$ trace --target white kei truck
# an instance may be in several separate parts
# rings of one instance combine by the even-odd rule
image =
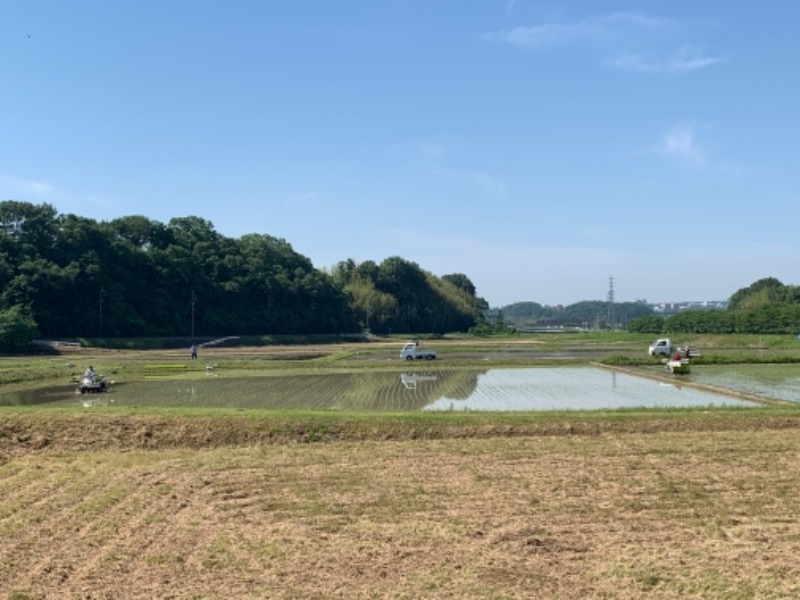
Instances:
[[[432,349],[420,349],[418,341],[414,340],[405,343],[399,354],[400,358],[410,361],[418,359],[432,360],[437,358],[437,351]]]

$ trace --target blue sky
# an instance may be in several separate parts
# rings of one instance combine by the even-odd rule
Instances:
[[[493,307],[526,300],[550,305],[605,299],[613,276],[616,300],[719,300],[765,276],[797,285],[800,172],[799,1],[777,0],[767,3],[682,0],[637,2],[505,0],[211,1],[6,0],[0,7],[0,198],[51,203],[60,211],[103,220],[138,214],[166,223],[172,217],[200,215],[229,238],[255,232],[283,238],[318,267],[327,268],[344,259],[381,261],[397,254],[438,275],[464,272]]]

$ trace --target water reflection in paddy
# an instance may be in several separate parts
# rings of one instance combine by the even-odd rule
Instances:
[[[741,364],[737,365],[704,365],[702,369],[697,369],[692,376],[692,380],[698,383],[722,387],[740,392],[754,394],[777,400],[783,400],[791,402],[800,402],[800,367],[795,364]]]
[[[588,410],[642,407],[751,406],[756,404],[730,397],[706,392],[681,385],[679,381],[671,384],[615,372],[591,368],[544,368],[540,369],[492,369],[480,376],[476,388],[469,397],[461,399],[444,396],[426,406],[424,410],[471,410],[480,411],[493,410],[516,411],[545,410]]]
[[[459,410],[492,411],[590,410],[641,407],[748,406],[754,403],[698,390],[676,383],[666,383],[601,369],[586,367],[536,368],[438,371],[427,373],[370,372],[254,377],[213,377],[132,382],[114,387],[111,393],[81,396],[68,387],[50,388],[0,395],[0,405],[82,405],[88,408],[101,405],[171,407],[198,407],[389,411],[394,412]]]

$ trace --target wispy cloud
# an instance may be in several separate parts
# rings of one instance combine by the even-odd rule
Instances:
[[[475,172],[470,174],[474,181],[485,190],[490,193],[501,196],[505,194],[505,185],[500,181],[495,178],[480,172]]]
[[[308,201],[313,200],[319,197],[318,193],[312,191],[310,192],[305,192],[296,194],[292,196],[286,198],[285,201],[288,204],[300,204]]]
[[[485,33],[482,37],[485,41],[509,45],[523,50],[536,51],[575,46],[596,49],[614,58],[602,60],[606,66],[634,72],[687,72],[719,64],[728,59],[707,54],[698,45],[684,44],[674,48],[676,38],[685,38],[691,34],[687,25],[676,20],[664,17],[652,16],[639,12],[615,12],[569,22],[547,22],[531,26]]]
[[[444,156],[446,152],[445,146],[441,144],[436,143],[432,142],[423,142],[419,147],[421,152],[425,155],[430,157],[434,157],[438,158]]]
[[[654,157],[670,160],[674,165],[698,169],[727,178],[738,179],[749,176],[753,172],[752,168],[745,165],[725,161],[720,155],[721,149],[715,144],[707,139],[703,140],[701,134],[708,130],[707,126],[689,121],[675,124],[668,128],[662,133],[657,142],[621,155],[632,158],[647,157]]]
[[[465,184],[480,188],[485,192],[494,195],[501,196],[505,195],[505,184],[497,178],[482,171],[449,166],[452,162],[457,162],[459,155],[463,154],[464,148],[456,141],[450,140],[443,142],[433,139],[429,139],[416,142],[402,147],[406,149],[410,148],[415,156],[422,159],[426,169],[435,174]]]
[[[663,154],[667,156],[695,166],[703,166],[707,161],[705,153],[696,141],[694,123],[675,125],[667,131],[663,136],[661,142],[660,149]]]
[[[34,196],[40,199],[45,198],[50,195],[55,191],[55,187],[48,182],[39,180],[22,179],[12,175],[4,175],[0,177],[0,185],[8,189],[8,193],[13,195],[22,194]]]
[[[660,72],[684,72],[704,68],[725,62],[728,58],[708,56],[704,54],[701,49],[686,44],[680,48],[671,56],[663,60],[651,59],[639,54],[623,54],[607,62],[611,66],[624,70],[655,73]]]
[[[460,171],[448,168],[434,168],[433,172],[480,188],[491,195],[502,196],[505,194],[505,186],[503,182],[496,178],[483,172],[475,171]]]
[[[448,148],[445,142],[434,139],[421,139],[423,140],[407,141],[398,143],[390,147],[390,151],[397,156],[401,156],[405,159],[439,159],[445,156],[448,152]]]
[[[537,25],[487,33],[482,36],[485,40],[498,43],[505,43],[521,48],[534,50],[579,42],[618,39],[627,35],[636,30],[653,30],[669,28],[674,23],[666,18],[652,17],[636,12],[616,12],[610,14],[592,17],[577,21],[564,23],[550,22]]]
[[[98,193],[90,190],[76,190],[54,184],[44,180],[26,179],[9,174],[0,174],[0,200],[11,199],[30,202],[46,202],[54,205],[61,214],[85,214],[86,210],[90,210],[94,218],[113,218],[119,215],[117,211],[125,209],[141,210],[141,203],[116,194],[105,189]]]

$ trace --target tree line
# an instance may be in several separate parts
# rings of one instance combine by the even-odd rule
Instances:
[[[515,303],[501,308],[498,318],[508,325],[520,330],[528,328],[565,327],[576,327],[602,329],[623,327],[632,320],[652,314],[652,309],[641,302],[622,302],[611,305],[603,301],[584,301],[565,306],[544,306],[538,303],[529,301]]]
[[[747,287],[739,290],[732,295],[726,310],[689,310],[666,317],[651,315],[634,320],[629,325],[629,331],[654,334],[685,333],[721,333],[797,334],[800,330],[800,286],[786,285],[772,277],[759,280]]]
[[[800,286],[786,285],[775,278],[769,277],[757,281],[751,285],[735,292],[730,298],[726,309],[691,309],[669,316],[656,315],[648,305],[636,302],[609,303],[600,301],[586,301],[563,307],[544,306],[535,302],[519,302],[499,309],[496,318],[506,325],[523,331],[527,328],[562,327],[585,327],[597,329],[622,328],[632,332],[656,334],[720,333],[794,334],[800,332]]]
[[[59,214],[54,206],[9,200],[0,203],[0,346],[13,349],[35,337],[53,338],[110,337],[343,334],[368,330],[378,333],[394,333],[466,331],[479,321],[487,304],[464,273],[439,277],[400,257],[390,257],[381,262],[344,260],[326,271],[314,267],[310,259],[294,251],[286,240],[252,232],[235,240],[218,233],[211,222],[196,216],[173,218],[166,224],[136,214],[104,222],[72,214]]]

